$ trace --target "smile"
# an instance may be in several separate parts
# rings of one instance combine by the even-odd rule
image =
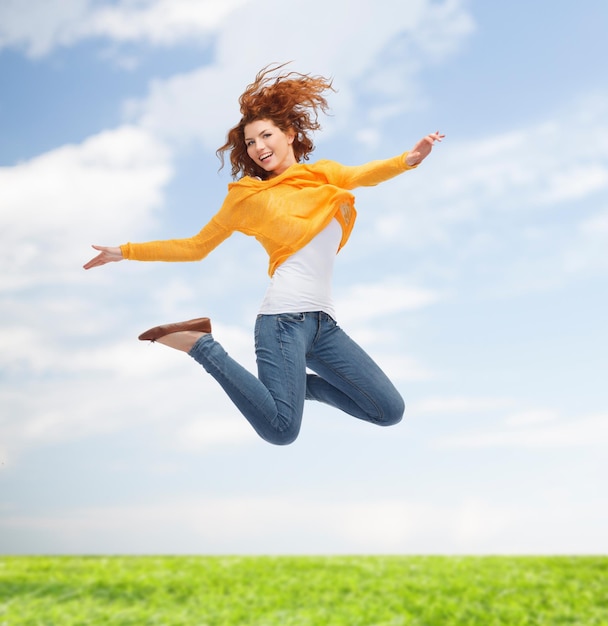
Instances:
[[[262,162],[270,158],[273,154],[272,152],[269,152],[265,154],[260,156],[259,159]]]

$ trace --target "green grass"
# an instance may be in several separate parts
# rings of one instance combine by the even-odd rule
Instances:
[[[76,626],[93,625],[267,626],[439,626],[608,625],[608,557],[362,557],[0,557],[0,626]]]

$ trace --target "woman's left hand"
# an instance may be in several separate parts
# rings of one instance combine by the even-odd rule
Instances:
[[[407,155],[405,161],[410,166],[414,166],[420,163],[430,154],[435,142],[440,142],[446,136],[438,131],[428,135],[419,141],[417,143]]]

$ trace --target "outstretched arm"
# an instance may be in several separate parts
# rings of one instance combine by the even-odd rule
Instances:
[[[409,151],[406,157],[406,161],[407,165],[412,166],[418,165],[420,163],[429,155],[435,142],[440,142],[446,136],[437,132],[428,135],[416,143],[414,147]]]
[[[330,161],[324,162],[324,172],[327,176],[330,183],[340,188],[349,190],[364,186],[373,186],[390,179],[401,174],[407,169],[412,169],[418,166],[430,153],[435,142],[439,142],[446,136],[437,132],[426,136],[416,143],[412,150],[388,159],[372,161],[359,166],[349,166]]]
[[[104,265],[111,262],[117,262],[123,260],[124,258],[120,247],[110,247],[93,245],[92,247],[96,250],[100,251],[99,254],[92,259],[83,266],[85,270]]]
[[[142,243],[126,243],[119,247],[91,246],[100,253],[84,265],[84,269],[89,269],[125,259],[141,261],[164,261],[168,262],[187,261],[198,261],[204,258],[211,251],[226,239],[234,230],[229,227],[225,227],[214,218],[194,237],[154,241]]]

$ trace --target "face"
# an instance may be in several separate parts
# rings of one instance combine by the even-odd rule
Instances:
[[[296,163],[293,147],[294,135],[293,131],[284,132],[269,120],[257,120],[248,124],[244,128],[244,136],[248,155],[259,166],[269,173],[271,177],[281,174],[290,166]]]

